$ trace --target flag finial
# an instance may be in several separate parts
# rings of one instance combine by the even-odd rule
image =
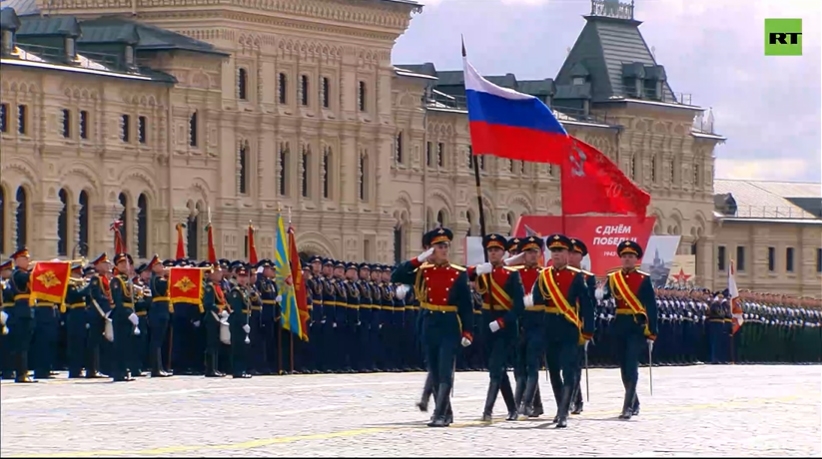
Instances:
[[[467,56],[466,51],[463,34],[461,34],[461,47],[462,57],[464,58]]]

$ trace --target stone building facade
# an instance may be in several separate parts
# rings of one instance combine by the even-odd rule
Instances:
[[[205,224],[212,223],[219,255],[228,258],[244,258],[246,227],[252,221],[260,256],[271,256],[276,212],[290,213],[302,251],[342,259],[391,263],[419,251],[422,232],[441,223],[455,229],[457,258],[461,258],[462,236],[480,232],[466,112],[460,100],[461,72],[440,72],[430,64],[391,64],[392,46],[422,6],[409,0],[292,0],[244,5],[241,1],[203,9],[198,1],[177,2],[173,7],[147,0],[135,0],[126,8],[118,1],[40,0],[26,10],[20,0],[4,0],[3,6],[16,6],[21,28],[38,20],[76,24],[78,54],[93,63],[95,56],[119,55],[121,66],[110,66],[110,72],[77,72],[77,64],[54,63],[47,68],[20,64],[20,53],[3,55],[1,97],[3,106],[0,250],[5,253],[25,242],[37,258],[71,255],[74,248],[91,254],[112,248],[111,221],[124,219],[127,245],[140,257],[173,255],[177,223],[185,222],[189,257],[205,257]],[[714,147],[724,139],[699,120],[704,110],[672,92],[663,69],[645,46],[632,10],[605,11],[593,0],[594,10],[555,80],[519,81],[512,74],[488,79],[541,98],[553,107],[569,133],[603,150],[653,196],[650,211],[657,217],[656,234],[682,234],[682,253],[696,253],[698,282],[712,286],[716,275],[713,182]],[[522,214],[559,214],[559,168],[480,157],[487,230],[507,233]],[[45,39],[31,32],[14,34],[15,45],[35,57]],[[49,43],[65,54],[67,29],[52,24],[64,45]],[[633,49],[634,56],[615,56],[590,50]],[[603,33],[617,27],[623,34]],[[643,42],[641,51],[630,40]]]

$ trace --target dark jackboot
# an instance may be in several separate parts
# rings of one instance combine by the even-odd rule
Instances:
[[[626,388],[622,412],[618,419],[630,420],[633,414],[633,409],[634,401],[636,397],[636,384],[630,382],[626,384]]]
[[[205,372],[204,377],[218,377],[214,363],[214,352],[206,352],[205,357]]]
[[[573,388],[567,385],[562,388],[561,395],[560,406],[558,411],[557,418],[557,422],[555,428],[563,428],[567,427],[567,421],[568,413],[572,398],[573,394]]]
[[[17,355],[17,371],[15,381],[17,383],[35,383],[38,382],[32,379],[28,376],[28,352],[18,352]]]
[[[488,389],[486,397],[485,405],[482,416],[482,422],[490,422],[492,419],[493,408],[500,388],[500,383],[492,380],[489,383]]]
[[[428,372],[424,386],[420,401],[416,404],[419,410],[423,412],[428,412],[428,407],[429,401],[434,391],[433,373]]]
[[[634,401],[632,405],[632,415],[634,416],[638,416],[640,412],[640,404],[638,396],[636,393],[636,390],[634,390]]]
[[[537,384],[533,402],[533,411],[530,417],[538,417],[544,414],[544,410],[542,401],[541,397],[539,384]]]
[[[514,397],[515,406],[519,407],[521,405],[526,383],[527,377],[523,376],[523,377],[516,379],[516,383]]]
[[[518,415],[517,410],[518,406],[515,400],[514,394],[510,384],[510,380],[507,374],[504,374],[500,385],[500,391],[503,397],[504,402],[505,402],[508,414],[506,420],[516,420]]]
[[[89,360],[89,367],[86,372],[86,378],[91,379],[98,379],[106,377],[100,373],[100,352],[99,347],[90,351]]]
[[[434,414],[434,418],[428,425],[428,427],[446,427],[448,424],[448,416],[450,401],[450,395],[451,387],[449,383],[440,383],[437,389],[436,405]]]
[[[572,397],[573,402],[572,404],[573,410],[572,408],[571,414],[578,415],[583,411],[583,401],[580,388],[580,383],[576,384]]]
[[[161,349],[157,349],[151,359],[152,360],[152,364],[151,377],[166,377],[171,376],[163,370],[162,363],[162,353]]]
[[[519,420],[524,420],[533,413],[533,402],[538,382],[536,377],[529,377],[526,383],[524,394],[519,409]]]

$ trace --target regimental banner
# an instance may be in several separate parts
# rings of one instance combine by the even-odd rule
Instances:
[[[54,261],[52,262],[37,262],[34,267],[30,275],[30,284],[31,288],[30,303],[32,304],[37,300],[49,302],[57,304],[63,304],[68,287],[71,271],[71,263],[63,261]]]
[[[200,268],[192,267],[175,267],[170,269],[169,274],[169,295],[171,303],[201,304],[202,298],[204,270]]]
[[[515,226],[513,235],[520,237],[535,235],[545,238],[551,234],[562,233],[570,237],[578,238],[585,243],[590,253],[583,261],[582,268],[594,273],[599,277],[604,277],[608,271],[620,264],[619,258],[616,253],[616,246],[623,240],[628,239],[640,243],[643,247],[647,247],[656,219],[652,216],[646,217],[643,221],[637,216],[568,216],[564,218],[560,216],[547,216],[525,215],[520,218]],[[483,262],[483,251],[480,237],[468,237],[465,242],[465,259],[467,266]],[[545,261],[550,260],[550,255],[546,250]]]

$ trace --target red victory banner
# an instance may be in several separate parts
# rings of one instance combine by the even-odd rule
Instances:
[[[55,261],[51,262],[36,262],[30,276],[31,290],[30,303],[39,300],[59,304],[63,303],[67,290],[71,273],[71,263],[63,261]]]
[[[599,276],[605,276],[611,269],[620,265],[620,261],[616,251],[617,245],[622,241],[628,239],[638,243],[646,248],[654,226],[656,217],[628,216],[565,216],[563,229],[563,216],[547,216],[525,215],[520,217],[515,227],[513,234],[518,237],[536,234],[546,237],[556,233],[562,233],[569,237],[578,239],[585,243],[588,249],[592,272]]]
[[[195,267],[174,267],[169,270],[169,295],[171,303],[201,304],[202,298],[204,269]]]

